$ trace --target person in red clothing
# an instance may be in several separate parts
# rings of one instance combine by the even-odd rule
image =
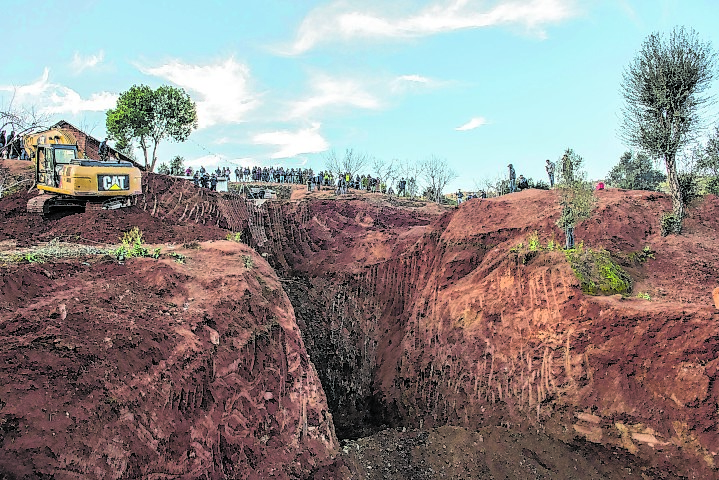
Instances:
[[[595,190],[604,190],[605,186],[603,182],[601,181],[599,182],[598,182],[595,188],[597,189]]]

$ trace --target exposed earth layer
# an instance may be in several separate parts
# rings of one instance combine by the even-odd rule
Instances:
[[[9,476],[53,475],[57,478],[278,478],[373,478],[388,461],[433,479],[429,457],[453,463],[442,473],[459,479],[464,458],[470,475],[479,472],[487,478],[571,478],[578,461],[589,478],[621,478],[622,472],[657,478],[717,478],[718,421],[719,316],[710,295],[719,282],[719,198],[710,195],[690,211],[682,236],[660,237],[658,215],[671,207],[669,197],[653,192],[610,190],[600,192],[594,215],[575,229],[577,238],[593,249],[606,248],[635,280],[631,296],[585,296],[562,251],[545,247],[564,238],[554,223],[559,213],[555,192],[531,190],[493,199],[470,200],[456,210],[368,193],[335,198],[330,192],[293,191],[292,200],[249,203],[238,197],[200,190],[183,180],[146,174],[142,194],[132,208],[38,219],[23,212],[31,193],[19,193],[0,200],[0,246],[9,252],[57,239],[93,245],[110,244],[135,225],[164,252],[160,259],[131,259],[121,265],[111,257],[4,265],[0,282],[0,471]],[[457,447],[445,458],[425,441],[438,435]],[[370,444],[370,448],[338,449],[337,438]],[[543,248],[527,252],[528,236],[535,231]],[[228,232],[241,232],[244,245],[222,240]],[[384,443],[385,453],[356,456]],[[534,466],[521,475],[511,460]],[[187,257],[181,265],[167,255],[171,250]],[[480,435],[484,440],[479,449],[468,448]],[[649,245],[654,259],[639,255]],[[420,449],[408,456],[406,442]]]

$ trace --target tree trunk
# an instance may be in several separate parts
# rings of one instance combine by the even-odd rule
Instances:
[[[153,172],[156,164],[157,159],[156,152],[158,144],[157,140],[154,141],[152,156],[152,161],[150,171]]]
[[[676,170],[676,164],[675,157],[667,154],[665,157],[665,162],[667,170],[667,175],[672,201],[672,210],[677,219],[677,225],[674,233],[677,234],[681,233],[682,225],[685,214],[684,207],[684,200],[679,181],[678,174]]]
[[[145,141],[144,137],[140,137],[140,145],[143,152],[144,156],[145,169],[148,170],[149,164],[148,157],[148,148]]]

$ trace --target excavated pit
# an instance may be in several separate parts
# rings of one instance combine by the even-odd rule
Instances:
[[[571,451],[584,451],[586,457],[618,458],[617,451],[632,457],[634,474],[660,478],[717,478],[715,459],[719,446],[717,421],[719,329],[710,293],[719,280],[715,259],[719,257],[719,199],[710,195],[694,210],[682,236],[662,238],[658,234],[657,217],[670,203],[666,196],[653,193],[611,190],[600,193],[598,211],[575,231],[580,241],[624,255],[626,267],[635,278],[635,292],[647,292],[653,299],[584,296],[561,251],[547,251],[521,257],[509,251],[535,230],[543,242],[562,239],[553,223],[559,212],[553,192],[527,191],[496,199],[469,201],[456,211],[368,194],[335,199],[327,193],[294,192],[292,200],[255,205],[240,198],[197,190],[186,182],[150,174],[145,180],[143,197],[128,211],[89,213],[43,223],[19,213],[27,194],[3,200],[1,240],[29,245],[61,236],[100,242],[138,225],[152,244],[223,239],[228,231],[242,232],[242,237],[274,270],[294,312],[305,348],[315,367],[338,439],[359,440],[364,436],[416,447],[415,431],[447,437],[446,425],[487,435],[498,426],[515,432],[539,432]],[[342,454],[317,472],[330,478],[374,478],[353,455]],[[572,478],[535,449],[531,452],[521,454],[551,478]],[[657,258],[641,264],[627,259],[649,244]],[[455,447],[458,456],[468,458],[469,451]],[[435,444],[422,442],[432,456]],[[622,478],[620,470],[603,477]]]

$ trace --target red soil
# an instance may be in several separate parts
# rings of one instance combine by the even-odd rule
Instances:
[[[527,191],[489,200],[471,200],[455,210],[391,202],[381,195],[357,195],[338,200],[330,193],[297,193],[295,200],[254,206],[236,198],[195,189],[187,182],[149,174],[136,205],[128,210],[82,214],[43,221],[23,213],[28,194],[0,199],[0,239],[28,246],[60,235],[111,243],[132,226],[139,226],[152,244],[218,239],[235,230],[275,268],[285,292],[261,258],[233,244],[218,242],[194,253],[186,268],[165,260],[134,260],[121,267],[107,260],[88,267],[79,262],[5,267],[0,294],[6,308],[0,323],[3,363],[17,362],[2,372],[0,420],[5,441],[17,446],[3,459],[6,470],[14,458],[24,462],[13,473],[52,471],[76,456],[81,467],[130,472],[144,465],[164,465],[214,478],[260,466],[287,475],[304,475],[334,452],[333,422],[344,437],[375,432],[381,425],[425,428],[453,425],[472,431],[500,424],[542,432],[559,441],[587,441],[636,454],[650,472],[670,471],[692,478],[719,478],[715,466],[719,452],[719,325],[711,293],[719,282],[719,199],[711,195],[692,211],[681,236],[660,237],[657,216],[671,204],[667,196],[649,192],[610,190],[600,192],[596,214],[575,229],[578,241],[616,253],[635,279],[635,292],[647,292],[653,299],[584,296],[561,251],[547,251],[521,258],[509,251],[536,229],[543,242],[564,239],[554,223],[559,213],[554,192]],[[212,416],[202,408],[212,363],[238,369],[232,383],[217,384]],[[264,391],[281,391],[285,382],[285,425],[277,428],[257,397]],[[289,357],[307,359],[293,320],[295,313],[306,347],[323,383],[320,387],[311,364],[298,361],[307,377],[291,374]],[[270,312],[281,325],[255,342],[261,353],[250,352],[245,333],[267,327]],[[649,244],[657,258],[644,263],[631,262],[627,256]],[[253,256],[258,276],[237,266],[239,254]],[[224,435],[228,428],[244,430],[254,443],[237,450],[240,434]],[[53,425],[38,408],[65,414],[62,425]],[[59,457],[54,438],[75,446]],[[209,327],[220,333],[220,345],[213,347],[210,337]],[[188,403],[188,391],[194,391],[195,408],[174,409]],[[325,394],[334,418],[323,416]],[[233,354],[219,358],[225,344]],[[125,379],[138,388],[122,388]],[[141,382],[160,377],[163,383]],[[303,430],[303,410],[309,421]]]
[[[71,478],[303,478],[337,448],[333,426],[315,369],[308,358],[288,300],[272,270],[254,251],[235,242],[201,243],[201,250],[173,250],[188,256],[185,266],[170,259],[133,259],[122,265],[109,258],[80,262],[17,265],[4,269],[0,282],[0,411],[0,476]],[[246,269],[244,257],[251,259],[254,265]]]

